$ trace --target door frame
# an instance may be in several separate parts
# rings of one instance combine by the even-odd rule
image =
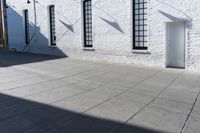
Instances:
[[[167,49],[168,45],[168,30],[169,24],[177,23],[181,23],[184,24],[184,52],[183,50],[184,54],[184,58],[183,56],[184,60],[184,67],[173,67],[176,68],[185,69],[186,65],[186,45],[187,41],[186,37],[187,39],[186,32],[186,21],[176,21],[172,22],[166,22],[165,25],[165,30],[166,28],[165,32],[166,31],[165,35],[166,33],[165,40],[165,67],[168,68],[173,68],[169,66],[168,66],[167,62],[168,54],[167,55],[168,51],[167,52],[168,48]]]

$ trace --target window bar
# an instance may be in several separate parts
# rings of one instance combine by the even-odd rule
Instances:
[[[92,44],[92,9],[91,0],[85,0],[83,3],[83,15],[84,19],[83,17],[84,21],[84,47],[93,47]]]
[[[144,40],[145,42],[144,33],[144,26],[145,22],[144,24],[145,19],[144,21],[145,17],[144,14],[144,10],[142,11],[143,13],[143,47],[145,47],[145,43]],[[144,5],[144,3],[145,5],[144,0],[143,1],[143,10],[145,8]]]
[[[30,40],[29,31],[29,20],[28,16],[29,18],[28,14],[28,10],[24,10],[24,15],[25,29],[25,42],[26,44],[30,44]]]
[[[133,5],[133,34],[133,49],[144,50],[148,49],[147,48],[145,44],[146,44],[146,41],[145,40],[147,36],[145,33],[148,31],[146,29],[145,31],[145,26],[147,26],[145,16],[146,15],[148,14],[144,11],[148,8],[146,7],[145,6],[147,2],[144,0],[134,0]]]
[[[56,46],[56,38],[55,23],[55,6],[53,5],[49,7],[49,16],[50,20],[49,18],[50,22],[50,45],[52,46]]]
[[[135,6],[135,0],[132,1],[134,1],[133,4],[133,50],[135,48],[135,44],[136,38],[135,40],[136,36],[135,38],[136,34],[134,33],[137,31],[135,27],[136,25],[135,21],[136,23],[135,14],[136,14],[135,9],[136,11]]]

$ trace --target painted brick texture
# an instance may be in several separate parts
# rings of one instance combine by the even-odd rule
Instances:
[[[166,57],[166,23],[171,22],[182,21],[186,22],[185,51],[186,69],[193,70],[200,70],[200,0],[195,0],[191,1],[185,0],[147,0],[148,4],[148,53],[134,53],[132,50],[132,0],[92,0],[92,12],[93,34],[93,51],[83,50],[82,9],[82,0],[37,0],[36,6],[37,26],[34,23],[34,13],[33,2],[27,5],[26,0],[18,1],[20,0],[8,0],[8,13],[9,41],[10,47],[15,48],[19,51],[57,55],[66,55],[70,57],[95,60],[100,60],[116,62],[140,64],[151,66],[160,66],[165,67]],[[49,37],[48,14],[47,7],[52,4],[55,5],[56,13],[56,25],[57,47],[49,47]],[[33,38],[30,46],[24,46],[23,13],[24,8],[29,10],[30,26],[30,36]]]

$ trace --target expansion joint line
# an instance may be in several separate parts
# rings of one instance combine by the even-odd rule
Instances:
[[[179,75],[177,75],[175,79],[170,82],[166,88],[165,88],[157,95],[148,103],[144,106],[137,112],[131,117],[126,121],[123,123],[128,123],[128,121],[130,121],[132,119],[142,111],[148,106],[152,103],[166,90],[177,80],[180,76],[184,74],[184,72],[180,73]],[[122,125],[112,131],[111,133],[114,133],[119,129],[123,128],[124,125]]]
[[[112,99],[121,95],[125,93],[132,88],[136,86],[146,80],[150,78],[151,78],[151,77],[156,75],[162,71],[164,70],[160,70],[160,71],[154,73],[147,77],[143,80],[130,87],[127,89],[116,95],[115,95],[112,97],[104,101],[89,109],[83,112],[85,113],[90,110],[106,102],[111,100]]]
[[[130,87],[126,90],[119,94],[114,96],[113,97],[103,101],[103,102],[100,103],[80,113],[84,114],[88,111],[106,102],[114,98],[115,97],[116,97],[124,93],[133,87],[136,86],[142,82],[150,78],[151,77],[156,75],[162,71],[164,70],[159,70],[161,71],[158,71],[152,74],[146,78],[135,85],[131,87]],[[70,118],[68,121],[68,123],[76,119],[75,115],[74,117]],[[100,87],[104,86],[109,83],[106,83],[106,84],[99,86],[96,88],[95,89],[99,88]],[[117,78],[111,81],[110,82],[116,81],[117,80],[121,78]],[[122,77],[124,77],[128,74],[126,74]],[[93,90],[90,90],[87,92],[91,91]],[[69,97],[65,99],[71,98]],[[82,94],[77,94],[80,95]]]
[[[183,132],[187,124],[192,112],[193,112],[195,106],[197,102],[198,98],[200,98],[200,91],[199,89],[199,93],[198,93],[196,98],[194,102],[188,115],[187,116],[187,117],[183,126],[180,133],[184,133]]]

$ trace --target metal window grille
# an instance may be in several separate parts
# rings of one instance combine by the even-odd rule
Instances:
[[[91,0],[84,0],[83,3],[83,8],[84,24],[84,47],[93,47],[92,40],[92,7],[91,3],[92,4]]]
[[[56,37],[55,22],[55,6],[53,5],[49,7],[49,16],[50,30],[50,45],[52,46],[56,46]]]
[[[24,10],[24,20],[25,24],[24,22],[25,26],[25,40],[26,44],[30,44],[30,40],[29,31],[29,19],[28,10]]]
[[[133,16],[134,14],[133,19],[133,49],[143,50],[147,50],[148,49],[147,44],[147,1],[145,0],[134,0],[133,5],[134,3],[133,8]]]

